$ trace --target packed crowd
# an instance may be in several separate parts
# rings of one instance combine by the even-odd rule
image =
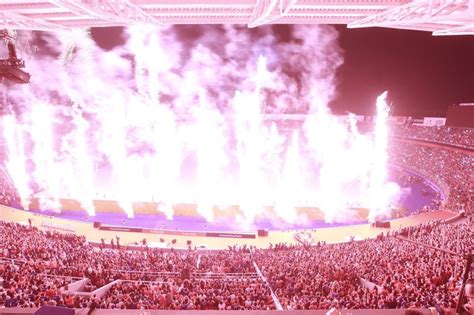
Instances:
[[[255,272],[255,268],[253,264],[251,256],[249,252],[237,250],[231,250],[225,251],[211,252],[205,255],[202,255],[199,261],[199,271],[205,272],[222,273],[250,273]]]
[[[0,222],[2,257],[0,261],[0,307],[37,307],[45,304],[81,308],[87,307],[125,309],[174,309],[259,310],[276,308],[271,292],[275,293],[284,309],[376,308],[397,308],[426,307],[436,303],[444,307],[455,306],[464,261],[460,257],[422,245],[423,243],[461,253],[472,251],[473,228],[471,219],[456,225],[448,225],[438,222],[392,233],[373,240],[335,244],[319,243],[315,246],[288,246],[280,243],[265,250],[248,249],[244,250],[234,249],[213,252],[153,250],[138,252],[92,248],[81,236],[43,232],[32,227]],[[68,284],[80,278],[88,278],[84,291],[89,291],[91,295],[76,295],[68,291]],[[118,280],[102,297],[95,296],[94,289]],[[258,266],[266,280],[255,273],[254,261]],[[400,235],[408,237],[417,242],[401,241]],[[234,275],[245,271],[252,275]]]
[[[455,224],[444,224],[438,221],[420,225],[419,226],[406,228],[401,231],[401,234],[411,240],[460,254],[465,254],[474,252],[474,218],[472,216],[459,223]]]
[[[393,234],[366,241],[298,247],[280,244],[265,250],[231,248],[225,251],[208,252],[149,249],[145,251],[114,250],[94,248],[81,236],[41,231],[33,227],[10,223],[0,222],[0,307],[37,307],[45,304],[78,308],[175,309],[251,310],[274,309],[273,291],[284,309],[377,308],[398,308],[425,307],[437,304],[446,307],[455,307],[463,264],[461,257],[431,247],[438,248],[461,254],[473,252],[474,222],[472,217],[460,223],[451,225],[435,222],[403,230]],[[474,207],[474,187],[471,183],[471,177],[474,172],[474,164],[471,156],[455,151],[395,141],[390,148],[390,160],[396,164],[415,170],[439,185],[449,187],[449,197],[444,205],[445,209],[470,213]],[[457,145],[470,148],[474,147],[472,130],[441,127],[431,128],[410,126],[399,128],[397,135]],[[5,175],[0,173],[0,203],[10,205],[18,200]],[[68,285],[80,278],[88,278],[81,291],[91,295],[79,295],[69,292]],[[118,280],[102,297],[94,296],[95,289]],[[258,265],[265,279],[258,277],[254,264]],[[440,196],[436,196],[433,208],[439,206]],[[407,183],[415,178],[405,177]],[[404,236],[412,241],[401,240]]]
[[[474,187],[471,182],[471,178],[474,171],[474,160],[472,156],[468,154],[451,150],[448,148],[439,148],[398,141],[392,139],[392,145],[389,151],[391,162],[414,170],[431,179],[440,186],[445,186],[449,191],[449,197],[443,208],[458,212],[463,211],[468,212],[472,211],[474,204]],[[474,129],[466,128],[459,128],[443,126],[433,126],[433,127],[409,125],[403,126],[398,125],[391,129],[391,134],[398,137],[422,140],[440,143],[470,149],[474,149]]]
[[[182,270],[195,268],[198,255],[194,252],[185,252],[154,250],[146,252],[142,251],[98,250],[85,241],[85,238],[70,234],[61,234],[56,232],[40,231],[33,227],[2,222],[0,226],[0,233],[2,237],[0,241],[0,247],[4,258],[14,259],[29,262],[39,267],[43,272],[74,277],[88,277],[91,281],[91,285],[98,287],[116,279],[152,281],[159,277],[161,272],[175,273],[179,274]]]
[[[114,250],[94,248],[81,237],[75,235],[41,231],[36,228],[13,223],[0,222],[1,274],[0,306],[39,306],[45,304],[62,306],[67,305],[83,306],[95,302],[98,307],[117,308],[163,308],[159,302],[161,295],[171,294],[171,301],[166,307],[176,309],[270,309],[274,307],[268,287],[261,282],[256,275],[249,250],[233,249],[218,252],[174,251],[155,250],[141,251]],[[115,280],[136,281],[117,285],[111,290],[118,295],[110,295],[97,301],[90,297],[68,297],[68,302],[59,292],[65,291],[72,278],[89,278],[81,292],[91,292]],[[159,287],[151,284],[143,285],[152,282],[168,283],[159,292],[155,290],[153,299],[149,300],[133,292],[137,284],[144,290],[152,285],[155,289]],[[243,276],[225,276],[234,273],[248,273]],[[54,294],[50,296],[46,294],[48,290],[54,290]],[[43,277],[54,279],[53,283],[46,281]],[[120,297],[127,297],[123,302]],[[22,288],[33,288],[26,291]]]
[[[409,169],[415,170],[431,180],[441,187],[446,186],[449,190],[449,195],[444,205],[444,208],[453,211],[462,212],[460,211],[471,212],[474,208],[474,185],[471,183],[474,172],[474,160],[472,156],[463,153],[441,148],[417,145],[412,143],[397,141],[393,141],[389,151],[390,161],[396,164]]]
[[[366,309],[428,307],[436,303],[444,307],[455,307],[462,270],[462,259],[445,253],[409,242],[401,242],[397,238],[390,236],[372,240],[307,248],[293,248],[270,251],[257,251],[256,260],[272,287],[284,309],[320,309],[341,308],[351,309],[358,308]]]
[[[12,264],[4,261],[0,266],[1,283],[0,288],[0,307],[37,307],[44,304],[55,306],[60,305],[63,300],[63,295],[68,284],[72,283],[74,279],[70,277],[61,277],[44,274],[38,266],[33,264],[27,263]]]
[[[473,149],[474,147],[474,129],[466,128],[461,128],[445,126],[424,126],[408,125],[404,126],[398,125],[391,129],[392,136],[393,135],[401,137],[435,142]]]
[[[258,278],[202,279],[191,278],[183,280],[162,282],[123,282],[116,284],[107,292],[106,296],[99,300],[98,308],[127,309],[155,309],[178,310],[255,310],[276,309],[268,286]]]

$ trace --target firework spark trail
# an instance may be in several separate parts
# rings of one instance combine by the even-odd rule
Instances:
[[[6,115],[2,120],[4,137],[7,143],[8,151],[8,158],[6,163],[6,167],[14,183],[19,194],[21,203],[23,208],[28,209],[32,192],[29,186],[29,177],[26,168],[26,159],[24,139],[24,132],[22,124],[17,124],[16,119],[10,115]]]
[[[76,198],[80,203],[82,208],[86,210],[89,216],[95,216],[95,210],[93,201],[94,197],[95,164],[88,147],[87,132],[90,126],[86,120],[82,116],[80,110],[76,107],[74,112],[73,121],[76,127],[74,130],[75,135],[75,148],[73,155],[76,161],[75,168],[78,172],[75,174],[80,174],[78,181],[81,188],[80,194]]]
[[[261,124],[261,116],[259,109],[258,95],[242,93],[237,93],[234,99],[235,105],[234,107],[235,113],[236,152],[238,164],[238,201],[246,221],[249,225],[262,210],[264,197],[261,189],[264,185],[259,164],[262,163],[262,151],[264,140],[260,132]]]
[[[78,201],[83,209],[91,216],[95,215],[94,201],[94,189],[95,169],[92,155],[88,148],[87,133],[90,127],[89,123],[85,120],[79,107],[74,104],[68,113],[71,119],[71,125],[75,127],[66,135],[62,139],[61,144],[62,146],[61,151],[64,161],[61,166],[60,176],[63,177],[61,183],[64,187],[72,189],[71,196]]]
[[[197,202],[199,214],[209,220],[213,219],[213,206],[240,204],[243,226],[250,226],[263,212],[264,206],[275,205],[275,215],[288,222],[299,220],[296,205],[307,204],[320,207],[328,221],[345,220],[351,204],[368,204],[369,196],[380,196],[380,199],[370,198],[371,214],[383,212],[390,198],[386,181],[384,140],[387,133],[382,129],[386,119],[380,111],[374,139],[368,134],[360,134],[352,116],[347,123],[332,115],[327,105],[333,95],[335,70],[341,63],[335,32],[329,27],[295,26],[291,28],[294,41],[280,42],[270,28],[260,28],[258,38],[235,26],[197,28],[199,40],[184,40],[176,27],[159,28],[137,26],[124,30],[126,43],[107,52],[99,48],[87,31],[42,35],[49,47],[59,47],[55,52],[59,59],[44,55],[28,60],[33,77],[29,90],[9,95],[24,111],[25,119],[17,120],[35,143],[34,150],[21,153],[12,139],[19,136],[10,128],[4,132],[10,152],[9,172],[20,169],[30,157],[35,165],[34,178],[36,185],[42,188],[42,201],[54,200],[71,192],[80,196],[81,205],[93,215],[92,200],[96,165],[108,165],[112,172],[111,186],[117,201],[130,218],[134,215],[133,201],[160,201],[159,209],[171,218],[174,204],[182,202]],[[302,126],[280,128],[276,123],[265,121],[265,114],[296,113],[307,114]],[[29,198],[27,174],[20,171],[14,181],[24,200]],[[72,121],[67,132],[55,130],[56,125],[66,126]],[[64,137],[61,146],[57,146],[54,137]],[[371,163],[371,156],[375,151],[375,160]],[[21,156],[16,163],[14,156]]]
[[[301,164],[299,148],[299,134],[296,129],[293,133],[286,155],[284,159],[284,163],[281,178],[278,182],[280,184],[277,191],[275,200],[275,210],[278,216],[282,218],[284,217],[288,223],[296,223],[298,216],[295,208],[303,198],[302,193],[304,189],[302,181]]]
[[[112,180],[116,185],[116,196],[114,196],[128,217],[134,217],[133,204],[131,198],[132,191],[128,189],[135,183],[130,183],[128,176],[133,170],[128,166],[132,166],[130,161],[127,157],[127,146],[126,142],[127,128],[127,114],[125,106],[118,95],[111,99],[109,103],[102,107],[102,111],[98,112],[99,118],[101,122],[100,137],[98,140],[100,144],[100,150],[107,156],[112,168]]]
[[[223,179],[224,169],[227,165],[229,161],[225,149],[227,140],[226,135],[223,131],[224,120],[222,116],[208,101],[202,92],[199,98],[200,105],[196,107],[195,114],[196,123],[193,128],[195,132],[193,139],[197,157],[197,187],[196,191],[197,209],[199,213],[209,221],[213,221],[213,206],[220,203],[219,196],[225,195],[225,188],[226,184]]]
[[[182,202],[180,192],[177,188],[180,184],[179,179],[183,150],[175,115],[169,108],[163,106],[156,107],[154,112],[156,117],[152,124],[152,137],[150,140],[151,145],[154,150],[151,156],[150,172],[148,173],[149,181],[154,184],[156,196],[161,203],[161,209],[166,215],[168,219],[172,219],[173,211],[172,206],[177,202]]]
[[[234,111],[235,127],[237,142],[236,148],[239,171],[239,205],[244,216],[244,220],[242,224],[249,225],[263,210],[264,203],[269,199],[266,195],[264,174],[262,172],[265,142],[265,128],[263,124],[262,106],[263,108],[261,90],[269,76],[266,67],[266,61],[263,56],[259,56],[256,76],[255,89],[250,93],[246,92],[236,93],[234,100]]]
[[[370,205],[369,221],[374,222],[378,214],[383,214],[389,208],[390,194],[390,187],[387,186],[387,146],[388,136],[387,123],[389,112],[389,107],[386,100],[387,96],[387,92],[385,92],[377,98],[376,105],[377,114],[376,116],[374,136],[373,160],[369,178],[369,207]]]
[[[33,143],[33,147],[32,158],[35,162],[35,169],[33,173],[33,177],[40,186],[47,190],[39,196],[40,206],[44,209],[49,209],[59,211],[61,206],[59,201],[60,193],[60,170],[56,159],[55,136],[54,132],[55,112],[53,107],[41,102],[37,102],[31,109],[29,120],[30,125],[30,133]]]

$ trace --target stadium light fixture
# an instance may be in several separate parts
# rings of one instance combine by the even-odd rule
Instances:
[[[8,59],[0,59],[0,77],[5,78],[15,83],[20,84],[26,84],[30,82],[30,74],[20,69],[25,67],[25,62],[17,57],[16,48],[12,37],[8,34],[7,30],[2,30],[4,31],[0,31],[0,39],[3,39],[5,41],[8,51]]]

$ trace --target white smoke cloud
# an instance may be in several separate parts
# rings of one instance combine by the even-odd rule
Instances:
[[[206,26],[166,27],[134,26],[123,30],[125,43],[107,51],[99,47],[87,31],[80,30],[55,34],[37,33],[23,33],[18,36],[23,45],[26,41],[42,49],[25,57],[32,80],[31,85],[9,91],[9,98],[17,110],[12,115],[28,132],[27,139],[33,147],[25,153],[34,163],[34,174],[27,180],[23,171],[15,182],[24,201],[29,201],[32,188],[39,191],[42,207],[59,208],[58,198],[72,194],[90,214],[94,214],[92,201],[98,193],[96,180],[97,168],[109,164],[112,169],[111,191],[128,216],[134,216],[133,202],[158,200],[169,218],[173,216],[172,205],[184,202],[196,203],[199,213],[208,220],[214,220],[213,206],[240,204],[241,214],[239,221],[243,226],[250,226],[258,217],[274,214],[287,222],[296,222],[305,216],[297,213],[296,206],[309,205],[322,208],[328,222],[345,218],[349,204],[361,204],[368,198],[370,173],[372,169],[373,138],[358,132],[354,124],[342,122],[331,114],[327,104],[335,94],[335,71],[342,63],[342,55],[337,43],[337,32],[328,26],[288,26],[289,38],[283,41],[271,26],[252,30],[237,26],[226,25],[217,27]],[[296,113],[308,115],[303,123],[297,123],[288,130],[266,119],[264,114],[277,114]],[[9,141],[11,161],[21,150]],[[10,163],[9,172],[21,171],[22,163]],[[275,206],[272,214],[265,214],[264,206]],[[382,208],[385,200],[378,200],[376,208]],[[9,130],[4,136],[11,137],[16,131]]]

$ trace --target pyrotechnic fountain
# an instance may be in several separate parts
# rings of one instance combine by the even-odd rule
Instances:
[[[49,56],[37,56],[29,63],[33,77],[31,86],[10,92],[10,101],[22,108],[3,117],[3,130],[8,148],[7,166],[26,209],[32,197],[39,198],[41,208],[60,210],[60,198],[74,198],[89,215],[95,214],[94,199],[115,199],[130,218],[134,216],[133,202],[155,201],[161,210],[171,219],[175,203],[195,203],[200,215],[209,220],[214,219],[213,207],[239,205],[242,224],[248,225],[261,215],[277,216],[288,223],[303,219],[296,209],[302,206],[320,207],[328,222],[344,220],[353,206],[370,208],[370,220],[386,212],[394,194],[386,176],[387,118],[385,94],[378,98],[374,134],[359,133],[353,115],[343,119],[332,115],[327,106],[332,94],[334,71],[340,63],[334,30],[327,28],[294,27],[293,35],[299,43],[280,43],[268,28],[258,40],[233,26],[226,26],[217,34],[203,31],[199,43],[184,43],[174,28],[163,29],[134,27],[127,30],[127,43],[107,52],[97,46],[88,33],[41,35],[52,47],[59,47],[59,60]],[[283,117],[288,113],[304,114],[289,128],[282,128],[277,121],[268,118],[269,114]],[[112,171],[106,186],[112,193],[105,197],[98,179],[106,167]],[[268,206],[273,208],[272,214],[264,213]],[[286,67],[299,75],[287,74]]]

